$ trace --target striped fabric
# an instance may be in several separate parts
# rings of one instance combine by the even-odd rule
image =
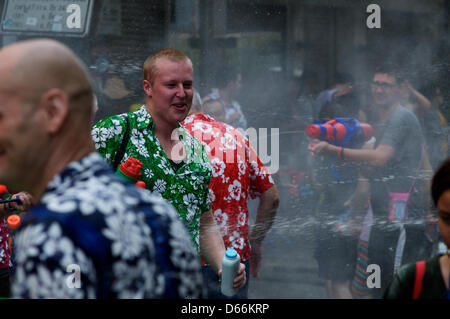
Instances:
[[[357,260],[354,278],[353,277],[352,285],[355,290],[363,293],[371,290],[367,286],[367,279],[369,274],[366,270],[368,266],[368,242],[362,239],[360,239],[358,243],[357,250]]]
[[[368,247],[370,235],[371,228],[373,220],[373,214],[370,204],[368,210],[363,222],[363,225],[359,240],[357,247],[357,259],[355,273],[354,277],[352,281],[352,288],[354,291],[362,293],[362,294],[370,292],[370,288],[367,287],[367,279],[370,274],[366,271],[368,266]]]

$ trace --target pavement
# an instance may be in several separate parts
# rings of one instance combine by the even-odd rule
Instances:
[[[278,179],[276,183],[280,196],[280,206],[272,228],[267,234],[262,246],[263,259],[259,274],[257,278],[250,277],[249,288],[249,299],[322,299],[327,298],[324,281],[318,277],[317,263],[313,256],[314,247],[313,214],[312,209],[304,199],[299,199],[297,195],[291,195],[289,179]],[[250,217],[250,226],[254,222],[258,201],[252,199],[249,203]]]

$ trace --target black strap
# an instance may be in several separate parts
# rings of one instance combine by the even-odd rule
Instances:
[[[184,162],[182,161],[176,162],[170,159],[169,160],[169,161],[172,167],[175,171],[176,173],[184,164]]]
[[[125,115],[126,124],[126,128],[125,133],[122,139],[122,141],[120,147],[116,153],[113,164],[113,168],[115,172],[116,171],[125,153],[126,149],[130,135],[129,120],[127,115]]]

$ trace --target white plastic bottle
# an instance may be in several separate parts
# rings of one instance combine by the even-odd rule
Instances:
[[[226,296],[230,297],[238,292],[234,290],[233,285],[233,281],[236,276],[239,269],[240,261],[240,257],[237,252],[233,249],[227,249],[222,261],[222,268],[221,289],[221,293]]]

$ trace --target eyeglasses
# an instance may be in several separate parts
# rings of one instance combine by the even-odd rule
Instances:
[[[372,87],[375,88],[380,88],[385,91],[389,89],[392,89],[396,87],[396,84],[394,84],[382,82],[373,81],[371,84]]]

